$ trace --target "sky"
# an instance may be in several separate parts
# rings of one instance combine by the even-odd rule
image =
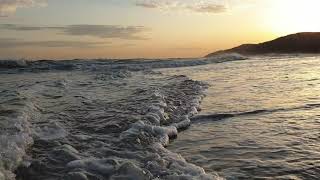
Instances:
[[[273,39],[280,36],[298,32],[311,32],[320,31],[320,14],[318,10],[320,6],[320,0],[0,0],[0,59],[12,58],[37,59],[62,59],[85,58],[158,58],[181,57],[201,57],[211,52],[233,47],[245,43],[258,43]]]

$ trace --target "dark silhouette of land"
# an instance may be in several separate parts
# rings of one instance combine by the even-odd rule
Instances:
[[[207,55],[206,57],[210,57],[215,55],[227,53],[238,53],[244,55],[254,55],[276,53],[282,54],[299,53],[306,53],[315,54],[320,53],[320,32],[303,32],[301,33],[293,34],[278,38],[274,40],[258,44],[244,44],[234,48],[226,50],[218,51]]]

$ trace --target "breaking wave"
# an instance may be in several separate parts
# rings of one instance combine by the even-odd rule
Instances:
[[[92,70],[96,71],[96,70],[115,69],[124,69],[134,71],[138,71],[159,68],[169,68],[204,65],[215,63],[220,63],[232,61],[244,60],[248,58],[237,53],[232,53],[230,54],[218,55],[213,57],[207,58],[178,59],[158,59],[160,60],[152,59],[139,59],[117,60],[108,60],[104,59],[90,60],[81,60],[77,59],[75,60],[62,60],[58,61],[50,60],[28,61],[22,60],[0,60],[0,68],[13,68],[23,70],[27,72],[35,72],[53,70]]]
[[[27,61],[23,60],[0,60],[0,68],[18,68],[27,67],[28,65]]]
[[[26,150],[31,146],[33,142],[30,123],[31,119],[36,119],[37,117],[38,110],[30,100],[17,92],[2,91],[0,94],[0,121],[0,148],[0,179],[14,179],[15,175],[14,176],[13,171],[23,162],[26,155]]]
[[[90,61],[79,60],[69,61],[40,61],[32,62],[16,61],[12,62],[0,61],[1,70],[0,85],[0,120],[1,125],[0,134],[0,179],[9,180],[18,179],[24,180],[65,179],[71,180],[104,179],[221,179],[217,174],[206,174],[202,168],[189,163],[178,154],[171,152],[165,148],[171,140],[177,136],[179,131],[187,128],[191,123],[190,118],[198,112],[200,103],[207,85],[201,82],[191,80],[185,76],[168,76],[152,71],[152,69],[200,65],[245,59],[237,54],[206,59],[170,60],[150,60],[104,61],[100,60]]]

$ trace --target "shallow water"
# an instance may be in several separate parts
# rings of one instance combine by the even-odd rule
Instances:
[[[91,60],[20,62],[0,62],[0,180],[93,180],[116,179],[225,179],[317,179],[320,175],[319,131],[320,127],[320,99],[319,57],[257,57],[246,60],[237,54],[208,59],[135,60]],[[201,113],[196,115],[201,108]]]
[[[13,62],[0,61],[0,161],[0,180],[88,180],[123,179],[220,179],[217,175],[206,174],[202,168],[187,162],[178,154],[169,151],[164,147],[169,144],[169,140],[177,136],[178,131],[185,129],[190,125],[190,117],[197,113],[207,85],[201,82],[192,80],[185,76],[166,75],[152,71],[157,68],[168,67],[192,66],[243,59],[243,57],[230,56],[211,59],[164,60],[130,60],[124,61],[100,60],[82,61],[84,60],[62,61]]]
[[[207,92],[207,96],[202,103],[202,113],[192,119],[193,123],[189,129],[181,133],[176,141],[169,145],[170,150],[178,152],[190,162],[202,167],[208,172],[216,172],[227,179],[320,179],[320,145],[319,141],[320,135],[320,80],[319,76],[320,68],[320,58],[315,57],[299,58],[284,59],[260,59],[232,62],[203,66],[183,68],[176,70],[168,69],[163,71],[169,74],[186,74],[193,79],[199,80],[209,83],[210,87]]]

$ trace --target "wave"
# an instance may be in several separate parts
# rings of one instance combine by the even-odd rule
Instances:
[[[13,173],[18,166],[23,162],[27,155],[26,150],[33,144],[32,131],[30,121],[36,118],[38,110],[36,106],[27,98],[22,95],[18,92],[6,92],[2,91],[0,94],[0,126],[0,145],[1,149],[0,158],[0,179],[11,180],[15,178],[15,174]]]
[[[4,117],[5,129],[0,129],[1,137],[1,147],[7,147],[0,150],[3,155],[0,159],[0,178],[7,180],[22,179],[42,180],[47,179],[67,179],[71,180],[88,179],[203,179],[221,179],[217,174],[206,174],[202,168],[189,163],[178,154],[171,152],[165,148],[178,134],[178,132],[189,127],[191,122],[190,118],[198,113],[200,103],[208,84],[189,79],[185,76],[167,76],[149,71],[136,72],[120,68],[110,71],[97,68],[97,71],[80,71],[47,73],[41,71],[41,76],[32,73],[10,74],[10,78],[18,80],[2,82],[5,86],[18,90],[15,92],[6,90],[0,91],[1,98],[0,103],[4,107],[13,107],[9,109],[1,109],[0,118]],[[21,128],[11,131],[9,127],[16,128],[16,126]],[[15,115],[21,113],[21,118]],[[13,133],[11,138],[9,131]],[[12,97],[8,95],[12,92]]]
[[[168,151],[165,147],[169,144],[169,140],[177,136],[178,131],[189,126],[190,122],[189,117],[197,113],[197,108],[203,95],[204,85],[199,82],[189,80],[185,77],[180,77],[180,83],[175,84],[170,84],[165,87],[153,90],[141,91],[135,94],[135,98],[141,96],[148,99],[145,105],[144,114],[139,120],[131,124],[127,130],[123,131],[119,134],[118,147],[116,151],[109,148],[102,148],[100,151],[109,156],[105,158],[86,158],[72,161],[67,164],[68,172],[65,176],[66,179],[76,179],[80,177],[90,178],[88,175],[113,179],[121,178],[128,179],[178,179],[182,178],[203,179],[218,179],[218,176],[210,175],[206,174],[202,168],[189,163],[185,159],[179,155]],[[175,106],[173,102],[180,102],[180,106]]]
[[[313,104],[306,104],[302,106],[289,107],[285,108],[266,109],[263,109],[250,111],[235,113],[230,113],[212,114],[198,115],[192,118],[191,119],[192,122],[212,121],[216,121],[230,118],[242,116],[249,116],[254,115],[271,113],[282,112],[298,110],[312,109],[316,108],[320,108],[320,104],[319,103],[315,103]]]
[[[151,59],[141,59],[119,60],[113,60],[109,59],[103,60],[62,60],[58,61],[50,60],[26,61],[22,60],[0,60],[0,68],[5,69],[11,69],[13,68],[21,70],[19,71],[36,72],[58,70],[62,71],[79,70],[99,71],[112,70],[117,70],[121,69],[125,70],[136,71],[147,70],[159,68],[171,68],[193,66],[203,65],[216,63],[220,63],[232,61],[244,60],[248,58],[238,54],[225,54],[223,55],[219,55],[207,58],[178,59],[161,59],[157,60]]]
[[[50,179],[68,179],[72,180],[87,179],[115,179],[119,178],[150,179],[221,179],[217,174],[206,174],[202,168],[189,163],[178,154],[172,153],[165,148],[173,138],[177,136],[178,132],[189,127],[191,123],[190,118],[197,114],[207,85],[201,82],[191,80],[184,76],[165,76],[152,71],[157,68],[169,68],[201,65],[246,59],[238,55],[228,55],[208,58],[194,59],[142,60],[92,60],[52,61],[48,60],[36,61],[0,61],[0,72],[14,80],[0,83],[17,91],[7,90],[0,91],[1,98],[0,103],[0,179],[10,180],[19,179],[31,179],[35,180]],[[54,70],[62,76],[52,76]]]
[[[27,61],[23,60],[0,60],[0,68],[18,68],[27,67],[28,65]]]

